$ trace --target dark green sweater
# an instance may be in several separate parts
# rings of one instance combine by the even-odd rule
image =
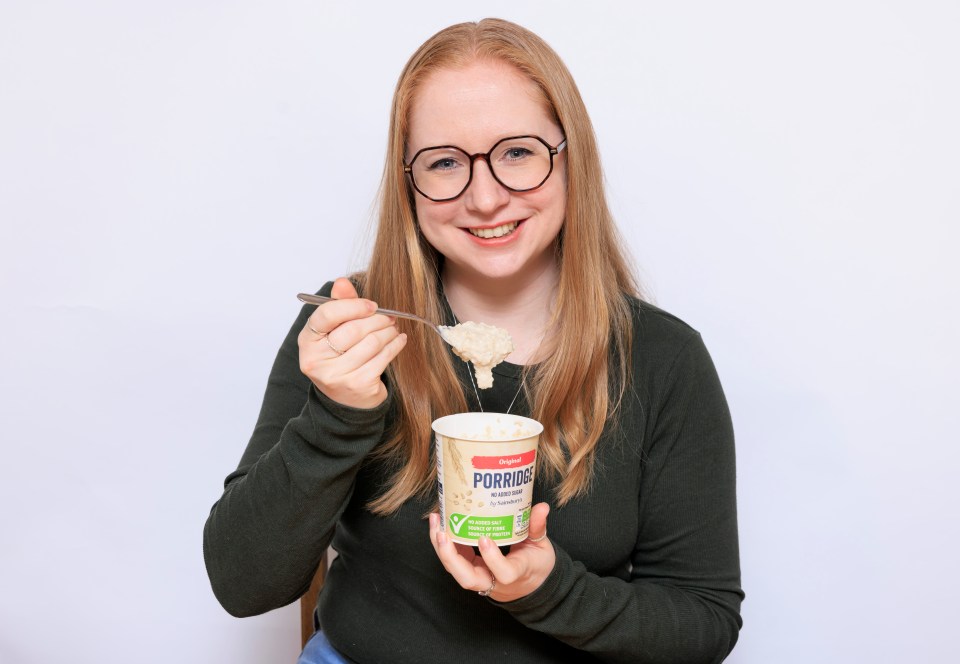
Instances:
[[[319,600],[321,626],[334,647],[359,663],[494,662],[589,662],[684,663],[721,662],[735,645],[741,621],[733,432],[727,407],[715,369],[699,334],[680,320],[652,306],[636,302],[632,364],[633,380],[617,420],[609,423],[598,447],[592,491],[584,498],[556,507],[549,483],[538,477],[533,500],[551,502],[547,531],[556,551],[556,566],[543,585],[525,598],[501,604],[459,587],[441,565],[430,543],[425,515],[433,501],[409,501],[395,516],[372,515],[363,506],[383,489],[388,470],[365,459],[381,440],[392,409],[392,398],[373,410],[353,409],[330,401],[299,371],[297,337],[313,307],[304,307],[281,347],[270,376],[259,420],[237,470],[226,478],[224,495],[212,509],[204,530],[204,554],[213,591],[233,616],[255,615],[291,603],[306,591],[321,555],[330,543],[338,552]],[[517,390],[521,367],[504,362],[495,369],[494,387],[480,393],[486,411],[504,411]],[[476,406],[463,361],[455,360],[470,403]],[[512,412],[528,414],[522,394]]]

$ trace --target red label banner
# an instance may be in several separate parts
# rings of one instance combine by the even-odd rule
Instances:
[[[535,450],[520,454],[505,456],[474,456],[471,460],[472,466],[476,469],[507,469],[525,466],[534,463],[536,454]]]

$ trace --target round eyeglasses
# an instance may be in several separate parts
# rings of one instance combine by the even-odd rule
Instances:
[[[416,153],[410,163],[404,165],[404,172],[409,174],[413,185],[417,192],[434,202],[444,202],[454,200],[464,193],[472,181],[475,159],[485,159],[495,180],[504,187],[515,192],[531,191],[543,185],[552,173],[554,164],[554,157],[566,148],[566,139],[554,147],[538,136],[516,136],[500,140],[486,153],[470,154],[455,146],[435,146],[422,149]]]

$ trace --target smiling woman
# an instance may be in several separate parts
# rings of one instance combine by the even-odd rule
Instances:
[[[319,661],[312,652],[359,662],[477,661],[506,655],[514,662],[599,661],[720,662],[733,649],[741,622],[733,434],[724,394],[701,337],[682,321],[642,301],[604,197],[601,166],[590,120],[572,77],[556,53],[541,38],[513,23],[490,19],[448,27],[424,43],[407,62],[395,90],[377,236],[368,270],[323,287],[334,300],[302,309],[276,359],[256,429],[205,526],[205,557],[214,592],[231,614],[252,615],[289,603],[304,593],[323,553],[331,543],[338,552],[318,601],[320,632],[301,657],[302,664]],[[441,523],[432,422],[443,416],[471,411],[526,415],[544,426],[534,461],[534,502],[519,515],[528,536],[503,552],[489,536],[479,537],[477,549],[452,541],[452,522]],[[506,331],[514,342],[489,389],[475,390],[468,367],[428,328],[377,313],[377,305],[419,314],[441,325],[480,320]]]

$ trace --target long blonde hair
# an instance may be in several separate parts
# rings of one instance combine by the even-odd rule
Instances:
[[[417,312],[432,320],[441,321],[439,276],[442,258],[425,240],[416,222],[412,189],[403,171],[411,105],[420,85],[433,71],[463,67],[479,60],[504,61],[526,75],[541,91],[544,106],[562,127],[566,138],[567,182],[566,216],[558,240],[559,282],[551,327],[576,321],[577,334],[551,334],[546,358],[529,377],[527,391],[532,417],[544,424],[537,469],[558,481],[554,496],[560,505],[586,493],[593,475],[594,450],[607,421],[616,410],[626,386],[632,333],[630,306],[623,294],[640,295],[605,198],[600,160],[593,128],[573,78],[557,54],[540,37],[515,24],[494,18],[478,22],[457,24],[435,34],[414,53],[401,74],[394,93],[385,168],[380,193],[378,230],[367,272],[356,276],[362,295],[386,307]],[[431,422],[437,417],[467,410],[467,402],[444,343],[420,325],[397,321],[408,337],[407,345],[387,370],[394,392],[394,417],[386,442],[376,452],[394,468],[392,483],[368,507],[377,514],[391,514],[412,496],[426,497],[435,486]]]

